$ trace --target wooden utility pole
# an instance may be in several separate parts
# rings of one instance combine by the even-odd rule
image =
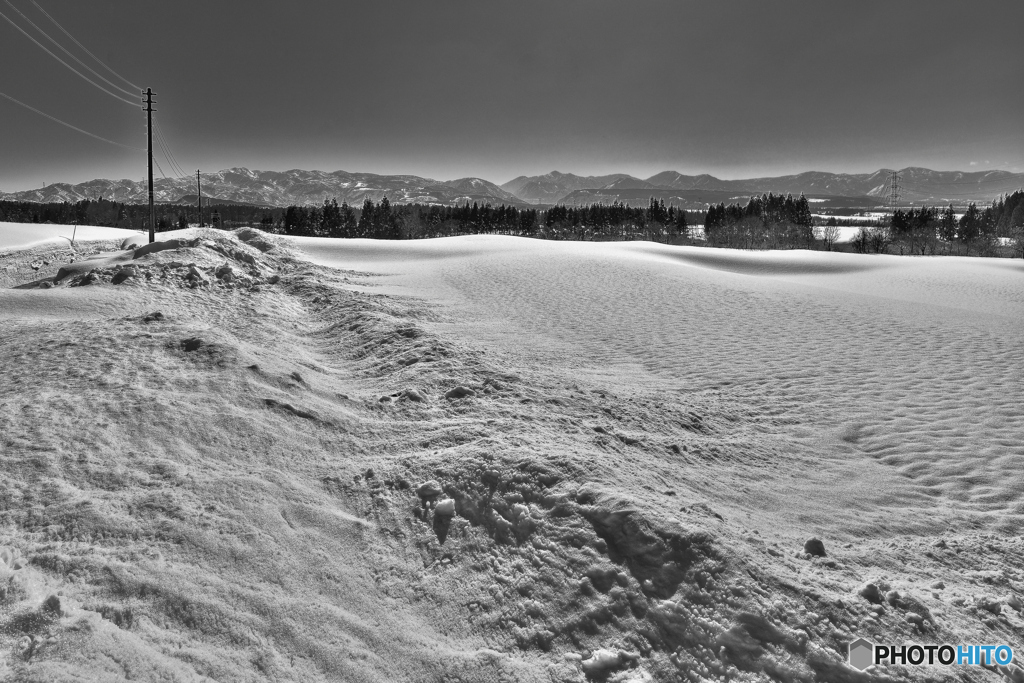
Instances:
[[[148,190],[150,219],[149,228],[149,243],[155,242],[155,215],[153,181],[153,128],[152,124],[153,102],[152,98],[154,94],[149,87],[144,94],[146,98],[144,102],[146,106],[142,109],[147,112],[148,134]]]
[[[198,206],[199,214],[199,227],[204,227],[202,208],[201,184],[200,181],[200,171],[197,169],[196,175],[197,179]]]

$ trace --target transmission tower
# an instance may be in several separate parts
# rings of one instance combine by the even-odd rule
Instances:
[[[900,184],[902,177],[896,170],[890,172],[889,193],[888,199],[891,213],[894,213],[898,207],[899,202],[901,195],[902,186]]]

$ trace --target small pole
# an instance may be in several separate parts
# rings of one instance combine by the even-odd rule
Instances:
[[[148,190],[150,219],[149,230],[149,243],[155,242],[155,215],[153,181],[153,137],[152,132],[153,94],[151,88],[147,88],[144,94],[146,97],[144,111],[147,111],[148,137]]]
[[[202,208],[201,184],[200,181],[200,171],[197,169],[196,175],[197,179],[198,206],[199,214],[199,227],[204,227]]]

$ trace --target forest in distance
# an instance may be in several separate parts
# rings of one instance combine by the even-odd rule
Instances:
[[[368,199],[359,208],[329,198],[321,205],[272,208],[234,204],[214,204],[203,207],[203,223],[225,229],[252,225],[272,234],[337,238],[418,239],[475,234],[501,234],[556,240],[601,241],[652,241],[757,250],[794,248],[925,255],[948,254],[1000,257],[1024,257],[1024,191],[998,197],[990,206],[980,207],[973,203],[958,211],[953,206],[898,209],[882,218],[859,220],[859,230],[851,240],[840,243],[840,225],[851,226],[851,222],[813,214],[807,198],[770,194],[754,195],[745,204],[713,205],[703,211],[683,210],[652,197],[647,206],[635,207],[620,203],[579,206],[558,205],[544,209],[474,203],[454,206],[392,203],[385,197],[379,203]],[[0,222],[98,225],[145,230],[148,224],[148,205],[119,203],[102,199],[43,204],[0,200]],[[161,232],[200,224],[199,209],[193,204],[159,204],[156,230]]]

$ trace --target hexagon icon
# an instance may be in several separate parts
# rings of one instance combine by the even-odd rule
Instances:
[[[873,656],[874,644],[863,638],[859,638],[849,644],[849,661],[850,665],[859,670],[863,671],[869,666],[873,664]]]

